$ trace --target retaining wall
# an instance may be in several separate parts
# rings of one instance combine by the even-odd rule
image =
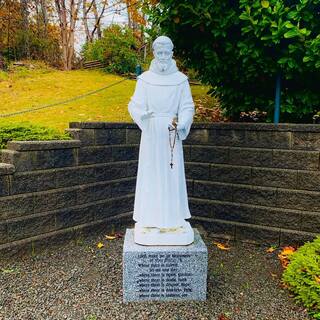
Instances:
[[[188,139],[184,141],[184,155],[190,208],[194,224],[200,224],[220,237],[277,244],[306,241],[313,238],[320,230],[320,125],[290,125],[219,123],[215,124],[193,124]],[[140,137],[140,131],[135,124],[123,123],[74,123],[67,129],[75,140],[48,141],[13,141],[8,143],[7,149],[0,151],[0,252],[22,250],[59,239],[72,238],[79,232],[98,229],[115,223],[132,221],[132,215]]]
[[[14,250],[24,251],[56,241],[72,238],[83,231],[96,230],[127,220],[131,213],[133,206],[139,145],[135,143],[139,134],[138,129],[122,124],[95,123],[91,126],[85,123],[81,129],[71,127],[68,131],[72,136],[74,140],[49,141],[17,141],[9,142],[6,149],[1,151],[0,178],[0,253],[14,253]]]
[[[281,124],[277,126],[270,124],[260,124],[222,123],[206,125],[195,125],[189,136],[185,146],[186,173],[189,180],[189,193],[191,210],[195,220],[201,222],[208,228],[218,235],[230,237],[234,239],[280,244],[305,241],[313,238],[320,233],[320,175],[319,166],[320,144],[320,125],[291,125]]]

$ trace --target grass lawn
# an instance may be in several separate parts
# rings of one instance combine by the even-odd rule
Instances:
[[[32,70],[23,67],[19,67],[8,74],[4,72],[0,73],[0,114],[4,114],[41,106],[57,102],[77,96],[103,87],[123,79],[118,76],[107,74],[99,70],[76,70],[67,72],[52,69],[45,67],[37,67]],[[31,122],[36,124],[58,129],[60,132],[69,127],[69,122],[76,121],[99,121],[122,122],[133,122],[127,108],[129,100],[134,90],[135,84],[135,80],[128,80],[118,85],[81,99],[62,105],[47,108],[6,118],[0,118],[0,124],[9,124],[20,122]],[[208,88],[201,86],[192,86],[192,90],[195,100],[205,96]]]

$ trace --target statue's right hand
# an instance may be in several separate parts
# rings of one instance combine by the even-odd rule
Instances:
[[[143,120],[153,117],[154,112],[152,111],[147,111],[146,113],[141,116],[142,121]]]

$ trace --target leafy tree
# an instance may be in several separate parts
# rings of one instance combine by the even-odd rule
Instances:
[[[238,119],[240,112],[254,110],[267,111],[269,122],[273,117],[275,84],[277,76],[281,77],[281,120],[298,122],[311,120],[313,112],[320,110],[320,92],[319,88],[320,78],[320,0],[241,0],[237,1],[229,0],[193,0],[162,0],[155,4],[146,4],[145,9],[153,23],[161,27],[162,32],[173,38],[176,47],[177,53],[186,59],[190,66],[197,70],[202,81],[212,86],[212,91],[218,94],[227,114],[234,119]]]
[[[106,71],[113,73],[119,73],[121,74],[130,72],[134,72],[138,61],[138,52],[135,50],[138,46],[137,40],[134,36],[133,31],[127,27],[122,27],[118,25],[112,25],[103,30],[103,35],[101,39],[97,39],[90,43],[86,43],[83,49],[83,54],[86,60],[99,60],[106,65]]]
[[[55,24],[48,21],[48,10],[50,13],[50,7],[46,0],[35,0],[31,1],[21,0],[0,0],[0,61],[2,56],[7,60],[22,59],[26,58],[31,59],[40,59],[45,60],[54,65],[60,65],[60,48],[58,28]]]

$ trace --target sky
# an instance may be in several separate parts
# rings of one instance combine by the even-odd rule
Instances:
[[[119,2],[119,0],[110,1],[107,7],[108,8],[105,12],[101,21],[102,29],[113,23],[122,24],[128,24],[128,19],[127,14],[126,5],[124,4],[113,6],[113,4]],[[78,56],[81,51],[81,49],[84,43],[86,38],[82,18],[83,16],[82,9],[81,7],[79,17],[81,19],[77,21],[76,30],[76,36],[75,51]],[[92,31],[92,27],[94,24],[93,14],[90,14],[88,19],[89,23],[89,27]]]

